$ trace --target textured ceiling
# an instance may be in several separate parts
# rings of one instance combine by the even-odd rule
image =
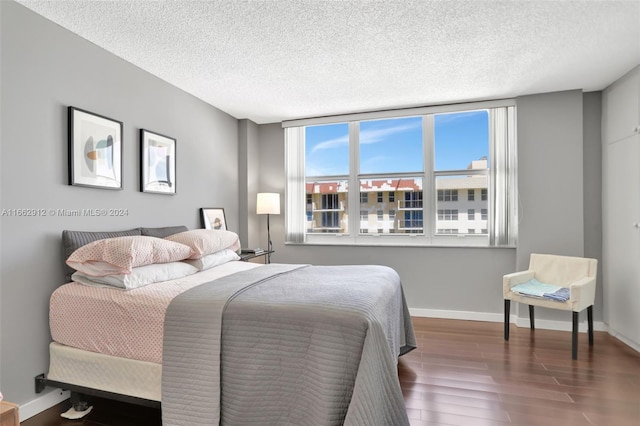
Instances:
[[[18,0],[23,5],[122,58],[238,118],[247,118],[259,124],[290,119],[385,109],[512,97],[526,94],[575,89],[590,91],[602,89],[640,63],[640,1],[308,1],[281,0],[265,1],[42,1]]]

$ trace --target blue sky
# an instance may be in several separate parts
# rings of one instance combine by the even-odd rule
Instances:
[[[408,117],[396,119],[365,121],[360,123],[360,173],[409,172],[423,172],[422,139],[422,117]],[[483,110],[446,114],[436,114],[435,119],[435,170],[465,169],[471,161],[488,155],[488,112]],[[306,149],[306,176],[347,175],[349,166],[348,123],[306,127]]]

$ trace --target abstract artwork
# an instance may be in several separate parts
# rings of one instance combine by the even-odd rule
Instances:
[[[227,226],[224,212],[224,208],[200,208],[201,216],[201,220],[202,228],[216,230],[227,230]]]
[[[107,189],[122,189],[122,139],[123,123],[115,120],[73,107],[68,107],[69,133],[69,185],[93,187]]]
[[[141,174],[140,179],[142,192],[158,193],[163,194],[176,194],[176,139],[143,129],[140,130],[141,149],[140,153],[141,163]]]

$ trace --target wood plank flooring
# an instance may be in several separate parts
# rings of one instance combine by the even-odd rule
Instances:
[[[509,425],[537,426],[564,425],[640,426],[640,354],[603,332],[595,332],[595,346],[589,349],[586,333],[579,334],[578,361],[571,361],[571,333],[511,327],[510,342],[504,342],[502,323],[417,318],[413,318],[419,348],[400,358],[399,375],[411,426],[456,425],[460,426]],[[62,419],[59,414],[70,407],[66,401],[24,422],[21,426],[132,426],[161,425],[161,418],[158,410],[111,401],[96,399],[92,413],[83,419],[74,421]]]

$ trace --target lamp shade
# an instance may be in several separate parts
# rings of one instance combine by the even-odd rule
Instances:
[[[257,193],[257,203],[256,214],[280,214],[280,193]]]

